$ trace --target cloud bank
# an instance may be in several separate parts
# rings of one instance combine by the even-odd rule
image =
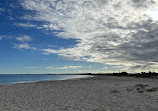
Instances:
[[[40,21],[45,22],[41,25],[42,29],[51,30],[59,37],[67,39],[76,39],[80,42],[71,48],[62,49],[58,50],[50,49],[43,49],[44,53],[48,54],[55,53],[67,59],[78,60],[82,60],[90,62],[96,62],[113,65],[123,65],[127,67],[134,68],[139,68],[144,66],[142,65],[156,65],[158,62],[157,58],[158,58],[158,31],[158,16],[153,15],[152,13],[154,9],[156,13],[158,8],[158,0],[39,0],[24,0],[20,2],[24,9],[32,11],[36,14],[32,15],[26,15],[22,18],[29,20]],[[140,65],[140,67],[137,66]]]

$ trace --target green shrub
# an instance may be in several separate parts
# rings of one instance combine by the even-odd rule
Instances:
[[[137,84],[136,86],[135,84],[135,87],[139,87],[141,89],[146,89],[144,88],[150,85]]]
[[[158,87],[154,87],[146,89],[147,85],[148,87],[149,85],[138,84],[134,86],[138,88],[136,89],[138,93],[143,93],[144,91],[149,92],[153,92],[158,90]]]
[[[138,88],[136,89],[138,93],[144,93],[145,90],[146,92],[146,87],[150,85],[148,85],[138,84],[134,86]]]
[[[133,91],[133,88],[131,88],[127,87],[126,90],[129,91]]]
[[[152,88],[146,89],[147,92],[152,92],[157,91],[158,88],[154,87]]]
[[[140,93],[144,93],[144,90],[139,88],[137,88],[137,92]]]

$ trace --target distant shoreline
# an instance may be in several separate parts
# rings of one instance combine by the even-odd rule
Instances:
[[[72,79],[79,78],[86,78],[91,76],[89,75],[49,75],[45,74],[41,75],[42,74],[38,75],[40,74],[25,74],[27,75],[23,74],[10,74],[12,75],[6,74],[2,74],[4,75],[0,75],[0,85],[9,85],[13,84],[26,83],[30,83],[42,81],[55,81]]]

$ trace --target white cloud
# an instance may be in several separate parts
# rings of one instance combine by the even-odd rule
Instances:
[[[26,67],[24,68],[31,69],[36,69],[40,67]]]
[[[49,54],[53,53],[57,53],[58,51],[51,49],[43,49],[41,50]]]
[[[14,44],[14,48],[19,49],[37,49],[34,47],[30,47],[30,45],[26,43],[22,43],[24,44]]]
[[[41,51],[45,52],[42,54],[47,55],[49,55],[54,53],[58,53],[58,51],[57,50],[49,49],[42,49]]]
[[[84,67],[82,66],[70,66],[58,67],[54,67],[50,66],[52,67],[45,67],[48,69],[78,69]]]
[[[37,28],[37,26],[33,24],[27,23],[16,23],[15,25],[28,28]]]
[[[32,41],[32,40],[29,36],[25,35],[21,37],[17,37],[16,39],[17,41],[26,42]]]
[[[68,59],[78,60],[82,60],[90,62],[98,62],[106,64],[116,65],[135,66],[139,64],[146,64],[149,62],[154,62],[154,64],[157,64],[158,52],[158,46],[157,44],[158,40],[157,36],[158,24],[157,20],[152,19],[151,15],[149,10],[154,7],[158,7],[158,0],[111,0],[59,0],[39,0],[41,1],[33,0],[25,0],[20,4],[27,10],[31,10],[37,13],[34,15],[27,15],[23,18],[30,20],[42,21],[46,23],[42,24],[44,29],[55,30],[59,30],[59,33],[56,35],[66,39],[73,38],[81,41],[72,48],[69,48],[57,50],[49,49],[43,49],[44,53],[47,54],[56,53],[61,56]]]
[[[0,40],[4,39],[2,38],[4,37],[0,36]]]

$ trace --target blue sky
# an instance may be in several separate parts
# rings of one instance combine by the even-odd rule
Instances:
[[[152,1],[146,0],[142,3],[140,1],[130,0],[125,1],[123,0],[118,1],[90,0],[39,0],[41,1],[33,0],[16,0],[12,1],[8,0],[1,0],[0,5],[0,74],[7,73],[11,74],[15,73],[19,74],[44,73],[71,73],[104,72],[106,73],[120,71],[138,72],[143,71],[153,70],[154,67],[157,71],[158,44],[157,46],[158,39],[157,37],[158,21],[158,16],[155,15],[158,13],[158,1],[156,0]]]
[[[40,29],[34,27],[28,28],[30,27],[24,27],[16,25],[19,23],[38,24],[42,24],[39,22],[21,19],[26,13],[32,13],[30,12],[22,9],[22,8],[19,3],[21,2],[17,1],[11,2],[4,0],[2,0],[0,4],[2,11],[0,11],[0,22],[1,20],[0,35],[1,38],[0,43],[0,72],[1,74],[6,73],[12,74],[13,73],[63,73],[79,73],[95,71],[101,70],[104,66],[103,64],[80,61],[69,60],[59,56],[56,54],[52,54],[48,55],[41,51],[41,49],[47,48],[51,48],[56,49],[72,47],[77,44],[77,43],[76,39],[64,39],[56,36],[53,32],[48,30]],[[32,40],[20,41],[16,39],[18,38],[24,38],[22,37],[27,37],[31,39]],[[26,44],[30,46],[28,47],[15,47],[15,44],[19,45],[22,44]],[[51,69],[46,67],[53,67],[58,69]],[[31,49],[31,47],[37,48],[35,49]],[[62,69],[62,67],[64,67],[67,69]],[[76,67],[78,66],[83,66],[81,67]],[[74,68],[72,67],[70,66],[74,66]]]

